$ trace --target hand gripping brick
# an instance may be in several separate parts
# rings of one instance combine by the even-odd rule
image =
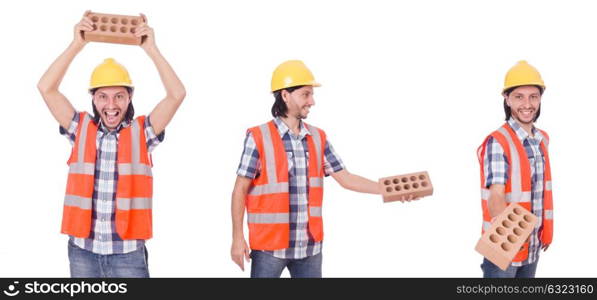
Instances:
[[[93,23],[93,31],[88,32],[84,32],[83,37],[86,41],[90,41],[112,43],[132,45],[140,45],[142,41],[142,37],[136,37],[134,34],[138,27],[147,22],[142,16],[132,16],[108,14],[89,12],[86,16],[90,18]]]
[[[386,202],[398,201],[404,196],[422,197],[432,195],[433,193],[433,187],[431,183],[430,178],[427,172],[419,172],[383,178],[379,179],[382,190],[383,201]]]
[[[530,235],[538,220],[536,216],[518,204],[512,203],[499,215],[488,230],[481,237],[476,246],[475,250],[481,254],[501,269],[506,270],[516,255]]]

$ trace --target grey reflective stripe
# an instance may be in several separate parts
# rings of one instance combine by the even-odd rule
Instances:
[[[92,163],[78,162],[74,162],[76,163],[71,163],[69,167],[69,173],[72,174],[77,174],[94,175],[95,169],[95,165]]]
[[[287,182],[282,182],[284,183],[276,183],[268,184],[264,185],[252,186],[250,192],[249,190],[249,195],[261,195],[279,193],[288,193],[289,191],[289,186]]]
[[[490,229],[492,224],[490,222],[484,221],[483,224],[483,229],[486,231]]]
[[[529,202],[531,201],[532,193],[530,192],[522,192],[516,197],[515,198],[514,193],[510,193],[506,194],[506,201],[510,203],[510,202],[519,203],[525,202]]]
[[[263,140],[263,144],[266,166],[266,171],[268,178],[268,183],[276,183],[277,181],[276,164],[274,146],[273,147],[272,136],[274,134],[278,134],[275,132],[271,133],[269,128],[268,123],[259,126],[262,134]]]
[[[92,199],[90,198],[81,197],[73,195],[68,195],[67,193],[64,200],[64,204],[65,206],[69,206],[78,207],[82,209],[88,210],[92,208]]]
[[[136,119],[132,121],[131,136],[131,152],[132,156],[131,161],[134,164],[138,164],[140,161],[140,132],[139,125],[137,119]]]
[[[321,217],[322,215],[322,207],[310,207],[310,216],[315,217]]]
[[[310,187],[323,187],[323,178],[319,177],[312,177],[308,179],[310,180],[309,181]]]
[[[82,125],[81,132],[79,139],[78,148],[78,162],[80,163],[84,163],[85,156],[85,148],[87,137],[88,126],[91,121],[87,113],[84,113],[84,117],[82,121]]]
[[[289,213],[248,213],[248,220],[247,218],[248,223],[259,224],[285,224],[289,223]]]
[[[541,131],[540,133],[543,138],[542,141],[545,145],[545,147],[549,146],[549,139],[544,135],[543,134]]]
[[[490,190],[488,189],[481,189],[481,196],[482,200],[489,200],[490,194]]]
[[[152,171],[150,166],[138,163],[134,164],[131,164],[125,163],[123,164],[118,164],[118,174],[121,175],[141,175],[152,176]]]
[[[544,189],[547,191],[551,191],[552,189],[552,181],[547,181],[546,180]]]
[[[152,198],[117,198],[117,209],[121,210],[140,209],[151,209],[152,207]]]
[[[553,220],[553,210],[545,210],[544,213],[545,214],[544,219],[549,220]]]
[[[315,127],[307,124],[308,129],[311,135],[315,145],[316,153],[317,167],[318,175],[321,174],[322,168],[322,153],[321,136],[319,130]]]
[[[140,148],[145,141],[141,141],[140,135],[141,129],[138,122],[138,119],[134,119],[131,124],[131,163],[118,164],[118,169],[119,175],[141,175],[152,176],[151,166],[144,164],[140,162],[141,157],[140,156],[141,149]]]
[[[508,131],[503,127],[499,127],[498,131],[503,134],[507,141],[509,145],[511,156],[510,154],[511,165],[510,163],[511,173],[510,171],[511,176],[510,180],[511,184],[511,189],[510,200],[508,200],[508,195],[506,195],[506,199],[510,202],[523,202],[527,202],[522,200],[522,187],[521,170],[520,168],[521,166],[519,158],[520,158],[517,148]],[[518,201],[519,198],[522,201]]]

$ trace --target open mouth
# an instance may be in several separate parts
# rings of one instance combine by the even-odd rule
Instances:
[[[118,121],[119,119],[120,111],[103,111],[105,118],[108,123],[114,123]]]

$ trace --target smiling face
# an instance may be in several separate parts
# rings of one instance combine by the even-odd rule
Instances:
[[[523,124],[528,125],[532,124],[535,120],[541,104],[541,90],[536,86],[520,86],[511,91],[509,95],[504,95],[507,104],[510,108],[512,117],[520,123]]]
[[[287,90],[282,91],[282,96],[288,108],[288,116],[297,118],[298,119],[306,119],[310,111],[311,106],[315,104],[313,96],[313,86],[304,86],[291,92],[285,91]]]
[[[105,127],[110,130],[114,129],[121,123],[125,116],[131,99],[129,92],[126,87],[118,86],[111,87],[102,87],[97,89],[93,95],[93,103]]]

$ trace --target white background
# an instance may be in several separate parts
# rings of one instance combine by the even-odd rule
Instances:
[[[481,229],[479,169],[475,151],[486,135],[503,123],[501,89],[506,71],[520,59],[526,59],[540,70],[547,86],[538,127],[550,132],[555,206],[555,232],[553,246],[541,256],[537,277],[596,276],[595,193],[595,83],[597,79],[596,7],[587,1],[178,1],[101,1],[3,1],[0,8],[1,51],[0,78],[1,136],[0,157],[0,277],[69,276],[66,236],[59,234],[70,144],[58,132],[58,127],[35,87],[44,71],[72,40],[72,30],[85,10],[121,14],[145,13],[156,32],[157,44],[186,86],[188,96],[168,128],[164,143],[154,150],[154,238],[148,242],[150,270],[152,277],[246,277],[230,259],[231,229],[230,198],[246,128],[268,121],[273,98],[268,90],[272,70],[285,59],[303,59],[323,85],[316,90],[316,104],[307,120],[325,130],[349,171],[372,179],[427,169],[435,186],[434,195],[411,203],[382,203],[382,197],[345,191],[331,178],[326,179],[324,208],[325,232],[323,275],[327,277],[481,277],[481,256],[473,250]],[[91,111],[90,97],[86,91],[91,70],[105,58],[113,57],[127,67],[136,86],[134,101],[137,114],[148,114],[164,94],[156,69],[140,47],[91,43],[75,58],[60,88],[78,110]]]

